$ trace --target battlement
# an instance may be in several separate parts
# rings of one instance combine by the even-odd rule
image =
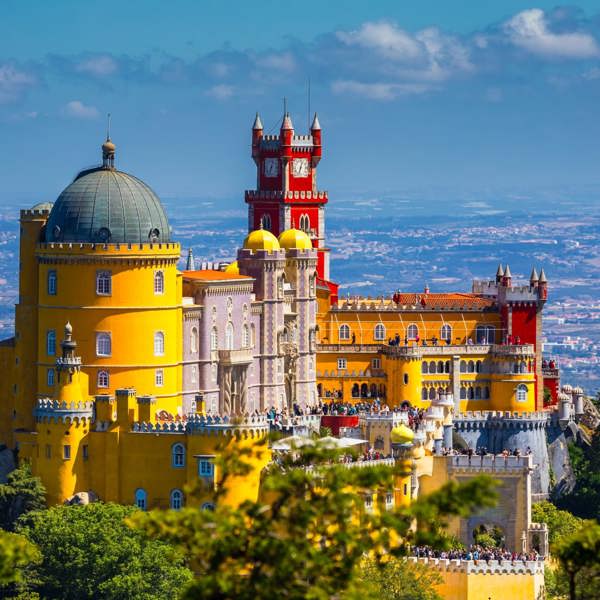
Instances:
[[[43,218],[47,218],[50,213],[51,208],[37,209],[34,208],[30,209],[24,209],[20,210],[20,220],[31,218],[36,219]]]
[[[210,416],[195,415],[188,417],[186,422],[153,423],[149,422],[136,422],[132,424],[132,431],[136,433],[163,433],[186,434],[223,435],[228,436],[261,437],[267,434],[269,430],[269,426],[266,416],[262,415],[244,417]]]
[[[422,346],[413,345],[401,346],[380,345],[380,348],[383,354],[393,357],[420,358],[426,356],[485,355],[490,355],[498,357],[513,357],[532,358],[536,356],[533,344],[506,345],[494,344],[458,344],[456,345],[434,345]],[[345,344],[343,345],[338,345],[340,350],[350,351],[351,345]]]
[[[533,455],[513,456],[511,455],[507,456],[501,455],[487,454],[485,455],[451,455],[446,457],[447,466],[449,471],[474,472],[497,471],[511,471],[528,469],[529,470],[533,469]]]
[[[501,421],[513,420],[520,421],[547,421],[550,415],[550,413],[544,411],[524,412],[496,411],[466,411],[455,415],[454,420],[455,423],[470,421],[492,421],[496,420]]]
[[[406,561],[426,565],[441,572],[456,573],[472,573],[498,575],[535,574],[543,574],[544,570],[544,561],[526,561],[518,560],[514,561],[502,560],[488,560],[490,561],[480,560],[444,559],[420,557],[407,557]]]
[[[92,256],[97,255],[108,255],[111,257],[118,257],[122,256],[128,259],[134,258],[138,255],[145,258],[148,254],[157,255],[163,255],[167,258],[175,258],[179,260],[181,252],[180,244],[176,242],[158,243],[100,243],[42,242],[37,244],[36,248],[39,256],[42,257],[49,255],[67,255],[76,254]]]
[[[74,402],[68,403],[47,398],[45,399],[39,399],[34,409],[34,415],[37,422],[49,422],[51,421],[64,423],[67,419],[71,420],[78,419],[86,419],[93,420],[94,412],[94,406],[93,402]]]
[[[391,423],[394,427],[400,424],[408,424],[409,420],[407,411],[390,411],[383,413],[359,413],[359,422],[366,424]]]
[[[285,201],[289,202],[298,201],[311,201],[319,203],[326,203],[328,200],[328,191],[322,191],[312,192],[311,190],[303,191],[294,191],[290,190],[286,192],[279,190],[245,190],[245,202],[261,200],[262,201]]]

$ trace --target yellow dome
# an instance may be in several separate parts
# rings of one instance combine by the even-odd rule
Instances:
[[[290,229],[281,233],[278,239],[281,247],[285,249],[294,249],[305,250],[312,249],[312,243],[308,235],[303,231],[296,229]]]
[[[246,238],[243,245],[244,249],[254,250],[266,250],[270,252],[275,250],[280,250],[280,246],[276,237],[270,232],[264,229],[257,229],[259,230],[252,231]]]
[[[401,424],[391,430],[390,437],[392,444],[409,444],[413,442],[414,436],[414,432],[404,424]]]
[[[240,275],[238,261],[236,260],[228,265],[225,269],[224,272],[229,274]]]

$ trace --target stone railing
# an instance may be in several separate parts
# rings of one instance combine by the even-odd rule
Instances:
[[[230,365],[249,364],[253,361],[252,349],[239,349],[235,350],[218,350],[219,361],[225,366]]]
[[[488,344],[459,344],[455,345],[424,345],[393,346],[385,345],[381,346],[383,354],[390,356],[395,356],[411,358],[426,356],[485,355],[491,354],[498,356],[532,357],[536,355],[532,344],[512,345]]]
[[[443,572],[455,572],[508,575],[523,574],[528,574],[532,575],[544,572],[544,560],[535,561],[509,560],[476,560],[450,559],[444,559],[421,557],[406,557],[408,561],[429,566]]]
[[[395,464],[395,460],[392,456],[387,458],[368,460],[359,460],[351,462],[337,462],[330,464],[324,464],[323,467],[336,466],[341,466],[348,469],[357,468],[369,468],[382,466],[393,467]],[[315,466],[311,465],[306,467],[306,470],[310,472],[315,470]]]
[[[151,423],[145,422],[135,422],[132,426],[132,431],[138,433],[186,433],[191,434],[195,433],[211,435],[244,433],[252,435],[268,434],[269,426],[266,416],[262,415],[241,417],[230,416],[192,415],[184,422]]]
[[[508,456],[488,454],[482,456],[473,454],[473,456],[463,455],[451,455],[446,457],[448,468],[450,470],[471,471],[484,471],[488,470],[495,471],[500,471],[533,469],[533,455],[515,456]]]
[[[338,353],[338,352],[357,353],[378,353],[382,347],[382,344],[353,344],[349,342],[348,343],[328,344],[317,344],[317,353],[333,352]]]

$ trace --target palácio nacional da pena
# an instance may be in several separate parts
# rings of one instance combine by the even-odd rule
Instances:
[[[470,292],[443,293],[392,291],[388,297],[339,296],[326,235],[327,192],[317,188],[317,168],[322,157],[322,129],[316,114],[307,135],[296,134],[290,115],[285,113],[278,135],[266,135],[258,114],[252,127],[251,154],[257,168],[256,189],[245,191],[249,231],[233,263],[213,269],[197,270],[190,250],[183,270],[182,247],[172,237],[167,214],[153,189],[133,175],[117,170],[115,145],[108,137],[102,146],[102,165],[80,172],[53,203],[42,203],[20,212],[19,299],[15,309],[15,336],[0,343],[0,442],[30,464],[47,488],[49,504],[63,503],[85,493],[101,500],[152,508],[180,508],[186,504],[185,489],[199,479],[212,484],[219,478],[214,460],[223,443],[249,445],[265,437],[274,425],[292,433],[307,433],[325,425],[337,436],[366,439],[384,462],[407,461],[411,474],[399,478],[385,501],[390,505],[403,504],[448,482],[489,472],[503,483],[500,502],[493,510],[450,524],[456,536],[468,544],[476,527],[488,522],[502,527],[508,549],[547,554],[547,528],[531,521],[531,502],[549,495],[553,441],[573,435],[583,411],[583,391],[560,385],[558,370],[542,358],[542,312],[549,295],[545,270],[535,266],[528,281],[514,282],[509,265],[501,266],[489,280],[472,282]],[[459,560],[415,559],[427,561],[443,575],[442,594],[448,598],[484,598],[495,585],[515,592],[504,597],[534,599],[543,585],[543,561],[501,565],[502,560],[473,566]],[[224,502],[238,503],[259,494],[260,472],[270,458],[265,456],[248,476],[239,479]],[[459,438],[467,447],[488,449],[484,456],[449,453]],[[360,407],[341,415],[326,407],[338,404]],[[507,456],[500,453],[517,448],[529,451]]]

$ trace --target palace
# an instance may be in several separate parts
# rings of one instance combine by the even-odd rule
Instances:
[[[331,274],[325,224],[327,192],[317,189],[317,168],[322,156],[322,130],[316,114],[309,135],[296,135],[290,116],[285,114],[279,135],[265,135],[258,114],[252,129],[252,157],[257,167],[256,189],[245,192],[249,230],[235,261],[223,270],[196,270],[191,253],[183,271],[181,246],[172,238],[167,216],[156,194],[143,182],[115,167],[116,147],[108,137],[102,147],[102,165],[80,172],[52,204],[44,203],[20,212],[19,292],[14,337],[0,343],[0,442],[29,461],[46,486],[49,504],[64,502],[81,493],[142,508],[179,508],[185,504],[185,488],[200,479],[211,484],[218,480],[214,459],[222,444],[249,444],[268,435],[270,409],[283,415],[283,420],[332,399],[353,402],[378,399],[391,407],[426,408],[426,430],[406,435],[406,413],[364,416],[342,424],[347,435],[363,436],[390,454],[412,446],[413,476],[399,482],[392,501],[400,504],[453,478],[466,478],[483,469],[506,480],[507,494],[495,522],[503,521],[512,545],[523,551],[544,544],[544,527],[530,522],[531,474],[536,456],[502,462],[497,458],[476,466],[439,455],[442,447],[452,447],[452,431],[463,427],[467,440],[474,424],[511,417],[516,431],[530,420],[546,423],[541,348],[541,314],[549,292],[545,272],[533,269],[529,282],[514,284],[508,264],[488,281],[474,281],[470,293],[393,292],[388,298],[340,297]],[[236,482],[231,502],[258,497],[260,473],[271,454],[256,459],[255,473]],[[561,399],[562,428],[575,416],[576,395]],[[456,534],[468,541],[475,524],[456,523]],[[320,417],[314,414],[298,419],[318,432]],[[529,568],[538,586],[540,570],[534,565]],[[558,375],[552,373],[555,401]]]

